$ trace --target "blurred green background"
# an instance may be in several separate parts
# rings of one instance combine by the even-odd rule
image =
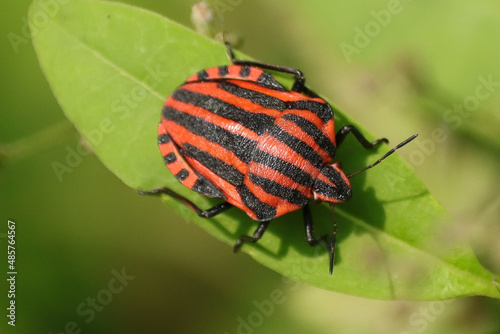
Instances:
[[[228,246],[210,237],[196,225],[181,218],[158,200],[139,196],[134,189],[129,189],[91,154],[72,161],[69,171],[59,179],[53,167],[54,161],[67,165],[68,154],[80,148],[80,138],[64,116],[39,67],[27,28],[28,1],[2,2],[0,14],[1,55],[0,172],[0,251],[6,255],[8,218],[16,222],[17,244],[16,329],[6,325],[7,287],[5,278],[0,283],[1,332],[14,333],[167,333],[273,333],[290,332],[313,333],[500,333],[500,302],[478,297],[442,302],[375,301],[333,293],[286,280],[242,254],[235,256]],[[213,0],[215,16],[223,18],[225,33],[235,33],[242,41],[240,50],[261,61],[298,67],[306,74],[308,84],[378,135],[386,137],[395,143],[413,133],[421,134],[413,147],[401,151],[456,223],[456,235],[470,239],[482,264],[493,272],[500,273],[500,199],[498,170],[500,165],[500,4],[496,2],[383,0],[347,2],[319,0]],[[147,8],[190,27],[190,8],[195,0],[141,1],[122,1]],[[6,278],[7,258],[1,254],[3,274]],[[123,272],[129,277],[120,281],[114,278]]]

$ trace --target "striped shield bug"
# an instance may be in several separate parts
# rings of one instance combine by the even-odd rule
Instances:
[[[235,58],[230,45],[226,43],[228,56],[233,64],[206,69],[191,76],[166,99],[158,129],[158,144],[166,166],[183,185],[206,196],[223,199],[223,202],[207,210],[202,210],[186,198],[167,188],[139,192],[143,194],[167,194],[183,202],[201,217],[210,218],[233,207],[241,209],[252,219],[261,222],[252,236],[241,235],[234,246],[235,253],[246,242],[255,243],[262,237],[271,220],[282,215],[302,208],[307,242],[312,246],[319,244],[325,245],[329,253],[329,273],[333,271],[336,234],[336,223],[332,235],[318,238],[314,235],[312,218],[309,206],[311,199],[329,203],[333,212],[333,205],[348,200],[352,193],[349,178],[360,172],[373,167],[418,135],[413,135],[389,151],[379,160],[357,172],[350,174],[344,173],[339,162],[333,162],[337,148],[351,132],[365,149],[372,149],[388,140],[383,138],[370,143],[354,126],[346,125],[335,133],[333,109],[328,103],[306,87],[303,73],[293,68],[250,61]],[[264,69],[293,75],[295,80],[291,89],[287,90]]]

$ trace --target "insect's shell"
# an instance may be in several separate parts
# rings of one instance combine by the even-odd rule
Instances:
[[[316,199],[332,202],[340,202],[350,198],[350,183],[338,164],[325,165],[333,160],[336,149],[333,110],[323,99],[310,97],[294,91],[288,91],[269,74],[257,68],[237,65],[229,65],[204,70],[192,76],[166,100],[158,129],[159,145],[167,167],[184,186],[210,197],[222,198],[243,210],[254,220],[266,221],[305,206],[313,195]]]

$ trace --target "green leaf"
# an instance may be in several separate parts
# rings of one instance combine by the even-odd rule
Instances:
[[[29,13],[34,44],[42,67],[55,95],[67,116],[90,143],[101,161],[131,188],[146,190],[166,186],[188,197],[203,209],[218,202],[199,195],[185,188],[173,178],[164,165],[156,143],[156,129],[164,99],[190,75],[202,69],[228,63],[224,47],[158,15],[132,6],[96,0],[73,0],[51,11],[43,25],[39,19],[44,11],[43,1],[34,1]],[[354,196],[349,202],[336,206],[338,230],[336,265],[332,276],[328,275],[328,257],[325,249],[310,246],[305,242],[301,212],[294,212],[273,221],[263,238],[256,245],[243,245],[242,250],[259,262],[288,277],[320,287],[354,295],[383,299],[403,298],[428,300],[478,294],[496,297],[500,295],[492,275],[479,264],[470,248],[462,244],[459,238],[450,238],[455,227],[446,223],[446,214],[407,164],[396,154],[379,166],[352,179]],[[234,208],[210,220],[202,219],[176,200],[164,196],[164,201],[217,238],[232,246],[240,234],[251,234],[258,224]],[[338,157],[348,173],[360,169],[380,156],[389,149],[386,145],[375,152],[367,152],[350,137],[339,150]],[[313,213],[317,235],[333,231],[332,213],[327,205],[315,205]],[[360,126],[336,110],[337,127],[347,122]],[[279,76],[280,80],[289,85],[292,79]]]

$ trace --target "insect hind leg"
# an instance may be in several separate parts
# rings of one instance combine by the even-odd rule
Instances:
[[[164,188],[155,189],[148,191],[139,191],[139,194],[146,195],[157,195],[166,194],[174,198],[179,200],[195,212],[199,217],[206,218],[211,218],[233,207],[233,205],[227,202],[221,203],[207,210],[203,210],[198,207],[192,202],[186,198],[180,195],[165,186]]]
[[[157,196],[162,194],[166,194],[174,198],[179,200],[195,212],[199,217],[206,218],[211,218],[233,207],[233,205],[227,202],[221,203],[211,208],[206,210],[202,210],[192,202],[186,198],[180,195],[168,188],[164,187],[147,191],[139,191],[139,194],[144,195],[150,195]],[[265,221],[260,223],[258,227],[252,236],[245,235],[241,235],[235,244],[233,250],[236,254],[244,243],[255,243],[261,239],[268,226],[270,221]]]

